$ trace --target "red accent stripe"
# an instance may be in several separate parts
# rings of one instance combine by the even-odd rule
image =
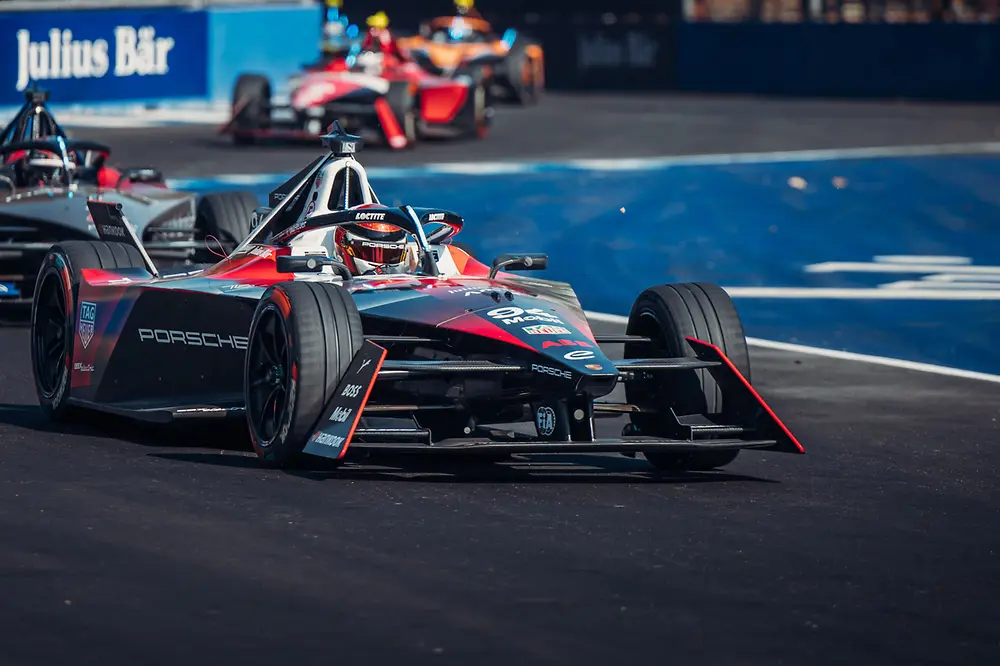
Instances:
[[[743,383],[746,387],[794,445],[800,453],[805,453],[804,447],[801,444],[748,381],[718,346],[698,339],[691,336],[686,336],[686,339],[713,349],[731,370]]]
[[[404,134],[400,125],[387,101],[383,97],[376,100],[374,105],[377,117],[392,148],[403,148],[408,145],[408,141]]]
[[[367,390],[360,405],[346,441],[337,459],[342,459],[346,453],[351,443],[354,434],[375,383],[387,353],[386,349],[382,347],[382,352],[378,361]]]

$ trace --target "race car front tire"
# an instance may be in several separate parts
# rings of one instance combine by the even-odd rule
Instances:
[[[197,236],[205,239],[207,252],[209,247],[218,250],[217,245],[221,244],[221,250],[228,254],[251,233],[251,220],[254,210],[260,205],[256,197],[250,192],[239,190],[232,190],[206,194],[199,201],[196,212],[196,224]],[[218,244],[212,242],[209,235],[218,240]]]
[[[718,346],[749,382],[751,377],[750,359],[743,326],[731,298],[720,286],[703,283],[678,283],[651,287],[642,292],[633,304],[626,330],[626,334],[652,338],[654,344],[630,343],[625,345],[624,358],[653,357],[657,358],[696,357],[685,337],[691,336]],[[679,370],[654,375],[649,379],[625,382],[626,399],[629,403],[655,406],[656,412],[630,414],[631,421],[643,435],[662,436],[658,429],[662,419],[660,414],[672,408],[678,416],[696,414],[727,413],[721,390],[707,370]],[[658,468],[670,471],[713,469],[730,463],[737,457],[738,451],[675,453],[649,451],[644,453],[648,461]]]
[[[407,141],[406,148],[413,148],[419,139],[418,121],[420,117],[418,96],[414,94],[408,82],[392,82],[386,94],[386,100],[401,129],[403,134]]]
[[[258,303],[251,325],[244,377],[244,395],[249,429],[254,450],[265,465],[272,467],[290,467],[298,460],[324,409],[364,341],[361,318],[353,299],[344,288],[336,284],[315,282],[281,282],[267,289]]]
[[[45,257],[38,273],[32,306],[30,330],[30,349],[34,382],[40,406],[47,417],[54,421],[70,421],[78,412],[69,405],[71,375],[73,367],[74,341],[77,331],[79,287],[84,269],[101,269],[106,270],[146,268],[140,252],[131,245],[116,242],[96,241],[65,241],[53,245]]]

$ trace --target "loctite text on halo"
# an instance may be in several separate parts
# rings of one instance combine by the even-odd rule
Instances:
[[[106,39],[86,40],[74,40],[72,30],[54,28],[48,31],[48,41],[32,41],[30,30],[22,29],[16,33],[18,45],[18,71],[16,87],[19,92],[25,90],[32,81],[71,79],[102,78],[108,73],[110,66],[109,43]],[[164,75],[169,71],[168,56],[176,44],[172,37],[157,37],[153,26],[144,26],[137,29],[131,26],[115,26],[114,31],[115,50],[113,75],[117,77],[156,75]]]

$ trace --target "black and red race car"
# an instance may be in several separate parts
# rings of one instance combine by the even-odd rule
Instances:
[[[443,77],[428,72],[397,47],[395,39],[384,22],[370,21],[372,26],[361,45],[347,53],[328,57],[288,80],[284,90],[274,94],[270,80],[259,74],[241,74],[234,87],[231,119],[219,130],[239,145],[251,144],[261,139],[316,139],[336,120],[349,131],[384,142],[394,149],[411,148],[422,138],[482,138],[487,135],[494,112],[491,88],[476,69],[470,76]]]
[[[671,470],[709,469],[731,462],[743,448],[799,453],[804,449],[751,386],[747,345],[736,309],[721,287],[696,283],[655,286],[643,291],[634,302],[625,335],[595,336],[570,285],[509,273],[547,267],[545,254],[501,255],[489,267],[450,242],[465,220],[447,209],[381,205],[354,153],[362,140],[338,131],[323,138],[328,151],[270,194],[270,206],[254,211],[255,230],[227,258],[196,273],[164,275],[155,268],[117,205],[107,202],[88,202],[103,240],[58,243],[45,258],[32,317],[31,353],[38,398],[46,415],[60,422],[88,409],[157,422],[234,414],[246,419],[255,451],[265,464],[282,467],[307,454],[343,461],[385,453],[508,455],[512,453],[599,452],[642,453],[655,467]],[[372,224],[404,231],[414,268],[398,274],[359,274],[329,241],[342,230]],[[595,435],[595,418],[624,416],[630,420],[619,436],[604,438]],[[624,344],[624,360],[611,360],[600,345]],[[607,398],[623,385],[624,401]],[[377,249],[402,248],[375,241]]]

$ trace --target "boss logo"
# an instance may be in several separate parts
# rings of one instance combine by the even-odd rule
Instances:
[[[155,342],[161,344],[176,344],[193,346],[247,350],[248,338],[244,336],[223,335],[212,333],[193,332],[176,330],[138,328],[140,342]]]
[[[384,213],[370,213],[362,212],[356,214],[354,219],[357,221],[384,221],[386,214]]]
[[[345,397],[354,398],[359,396],[362,389],[362,385],[354,384],[350,384],[342,391],[341,396]]]

